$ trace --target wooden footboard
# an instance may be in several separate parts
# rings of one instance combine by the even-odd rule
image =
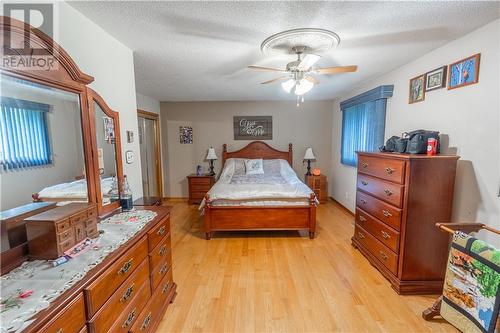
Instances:
[[[212,232],[217,231],[265,230],[308,230],[310,239],[315,238],[316,224],[316,202],[315,195],[311,194],[308,205],[298,206],[212,206],[208,194],[205,198],[204,217],[204,224],[206,239],[210,239]]]

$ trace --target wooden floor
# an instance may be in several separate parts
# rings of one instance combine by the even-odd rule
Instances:
[[[389,284],[350,243],[350,238],[353,233],[353,217],[332,202],[320,205],[317,214],[319,228],[316,239],[310,240],[305,233],[301,236],[296,232],[271,232],[215,233],[211,241],[205,240],[200,217],[196,206],[188,206],[186,202],[166,202],[174,206],[171,219],[173,230],[172,238],[174,279],[178,286],[178,296],[168,310],[157,332],[429,332],[456,332],[453,327],[441,320],[431,323],[421,320],[421,311],[434,302],[435,296],[398,296],[391,288]]]

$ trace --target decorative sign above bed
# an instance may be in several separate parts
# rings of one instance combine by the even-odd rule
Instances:
[[[233,120],[234,132],[234,140],[272,140],[272,116],[234,116]]]

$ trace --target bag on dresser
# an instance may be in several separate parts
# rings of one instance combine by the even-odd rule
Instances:
[[[427,143],[429,138],[435,138],[437,141],[437,153],[439,154],[440,150],[439,139],[439,131],[416,130],[411,132],[407,133],[408,141],[406,148],[406,153],[415,154],[422,154],[426,153],[427,149]]]
[[[385,146],[380,149],[381,151],[392,152],[404,153],[406,150],[407,145],[408,141],[408,138],[400,137],[396,136],[392,136],[392,137],[388,139],[385,145]]]

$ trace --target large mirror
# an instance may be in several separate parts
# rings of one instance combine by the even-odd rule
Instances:
[[[73,93],[2,74],[1,79],[0,142],[1,210],[3,211],[29,203],[35,200],[57,202],[85,202],[89,200],[82,131],[82,117],[79,94]]]
[[[122,173],[119,122],[118,119],[118,113],[110,109],[104,101],[95,91],[88,89],[88,93],[91,122],[91,131],[93,138],[93,148],[95,152],[94,167],[98,174],[96,190],[103,212],[111,211],[119,206],[119,192],[121,188]]]

